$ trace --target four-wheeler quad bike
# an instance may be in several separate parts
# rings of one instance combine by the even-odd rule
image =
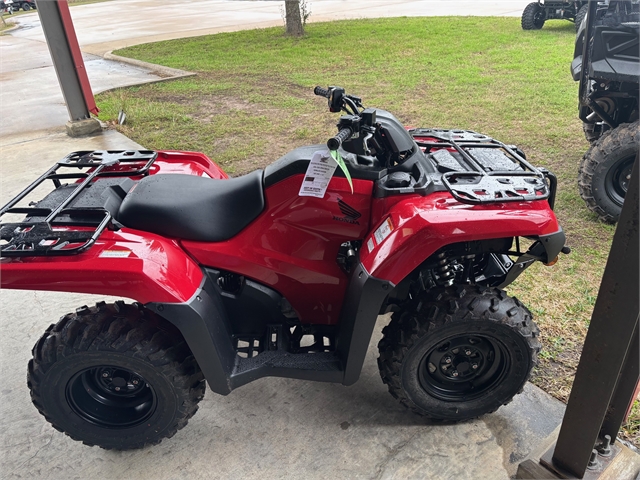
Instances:
[[[557,19],[564,19],[574,21],[577,29],[586,15],[588,1],[570,1],[538,0],[527,5],[524,10],[521,19],[521,25],[524,30],[534,30],[542,28],[546,20]]]
[[[529,165],[520,149],[467,130],[405,129],[390,112],[362,107],[361,100],[338,87],[316,88],[315,93],[328,98],[331,112],[346,111],[328,144],[297,148],[266,168],[232,179],[203,154],[165,151],[87,151],[73,153],[60,161],[2,209],[2,288],[51,290],[125,296],[137,301],[81,307],[49,327],[35,346],[27,372],[33,404],[54,427],[87,444],[112,449],[139,448],[173,435],[196,411],[207,382],[214,392],[224,395],[249,382],[269,375],[352,385],[358,379],[378,314],[395,312],[379,344],[379,369],[392,395],[411,410],[431,418],[457,422],[494,411],[523,389],[539,352],[538,330],[527,308],[502,290],[536,260],[552,266],[560,252],[569,253],[552,209],[556,185],[554,175]]]
[[[603,222],[614,223],[618,220],[627,190],[634,162],[639,151],[640,139],[639,104],[640,90],[640,1],[628,1],[592,2],[587,20],[581,27],[578,33],[573,61],[571,67],[574,80],[580,82],[579,95],[579,117],[583,123],[585,135],[591,146],[582,159],[579,170],[578,181],[580,194],[590,210],[596,213]]]

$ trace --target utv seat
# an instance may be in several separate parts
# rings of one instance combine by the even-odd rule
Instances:
[[[117,218],[120,223],[127,227],[180,239],[207,242],[218,242],[230,239],[252,222],[263,210],[265,205],[262,180],[263,174],[261,169],[240,177],[223,180],[218,180],[191,175],[173,174],[161,174],[145,177],[127,194],[120,207]]]

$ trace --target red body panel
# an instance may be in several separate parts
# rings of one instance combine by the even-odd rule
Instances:
[[[183,241],[183,247],[203,265],[236,272],[270,286],[285,296],[305,323],[334,324],[338,321],[348,277],[338,266],[336,259],[340,245],[346,241],[361,239],[369,232],[370,205],[373,185],[373,181],[353,180],[354,194],[345,178],[333,178],[323,199],[298,196],[304,175],[294,175],[274,185],[265,190],[266,207],[262,214],[250,225],[229,241],[214,243]],[[348,221],[338,205],[339,198],[362,215],[356,220]]]
[[[105,231],[93,247],[79,255],[60,257],[44,257],[2,258],[1,269],[1,288],[46,290],[122,296],[144,303],[151,302],[181,303],[190,299],[200,285],[203,275],[199,266],[185,254],[175,241],[148,233],[141,236],[125,228],[117,232]]]
[[[132,298],[142,303],[152,302],[181,303],[192,297],[202,280],[202,266],[231,271],[268,285],[284,296],[296,310],[303,324],[338,324],[349,277],[335,262],[341,243],[361,239],[360,260],[369,273],[375,277],[397,284],[438,249],[449,244],[467,241],[518,236],[535,236],[558,232],[559,226],[546,201],[472,206],[456,202],[447,191],[427,195],[400,195],[379,199],[373,199],[374,181],[353,180],[353,193],[346,179],[334,176],[323,199],[298,196],[304,175],[298,173],[265,189],[265,210],[249,225],[229,241],[209,243],[168,239],[149,233],[124,228],[117,232],[105,231],[96,244],[86,252],[75,256],[2,258],[2,288],[34,289],[106,294]],[[160,152],[149,173],[182,173],[224,179],[228,176],[203,154],[184,152]],[[388,229],[376,240],[375,232],[384,222]]]
[[[137,232],[125,228],[117,232],[105,231],[93,247],[79,255],[59,257],[34,257],[2,258],[0,265],[0,284],[2,288],[28,289],[103,294],[132,298],[142,303],[153,302],[184,302],[192,296],[202,281],[202,269],[180,247],[176,241],[145,232]],[[222,170],[201,152],[158,152],[158,158],[151,167],[150,174],[183,173],[220,179],[229,178]],[[106,251],[113,252],[132,252],[122,258],[113,257],[124,253],[102,253]]]
[[[227,179],[228,175],[216,164],[202,153],[196,152],[162,151],[158,151],[158,158],[151,167],[150,174],[187,174],[210,177],[214,179]]]
[[[375,223],[371,233],[366,239],[360,252],[361,261],[369,273],[375,277],[397,284],[433,253],[440,248],[449,244],[468,241],[501,238],[516,236],[534,236],[558,232],[559,228],[555,216],[546,201],[472,206],[461,203],[453,199],[449,193],[441,192],[424,197],[418,196],[402,196],[400,201],[393,197],[374,201],[374,210],[376,215],[385,214]],[[392,219],[392,232],[381,242],[377,241],[373,232],[388,218]],[[369,242],[373,242],[374,248],[370,250]]]

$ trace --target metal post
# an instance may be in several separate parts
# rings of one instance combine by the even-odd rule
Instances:
[[[67,125],[67,131],[70,136],[88,135],[100,130],[99,122],[91,118],[90,113],[98,113],[93,96],[69,12],[69,8],[66,0],[36,0],[37,10],[43,30],[70,117],[70,121]]]
[[[564,418],[552,459],[553,466],[579,478],[584,476],[591,453],[600,435],[609,434],[612,439],[616,436],[629,403],[638,380],[638,344],[636,339],[639,311],[640,272],[639,207],[640,202],[638,182],[640,161],[637,157],[633,170],[632,176],[605,270]],[[612,405],[617,407],[613,413],[608,410]]]
[[[612,439],[612,443],[615,443],[619,430],[627,415],[634,401],[639,377],[640,379],[640,333],[637,319],[631,345],[627,357],[620,373],[614,394],[606,414],[600,431],[599,438],[603,439],[606,434]]]

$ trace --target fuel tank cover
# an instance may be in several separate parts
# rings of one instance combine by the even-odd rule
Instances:
[[[412,178],[410,174],[406,172],[394,172],[388,176],[386,183],[387,188],[402,188],[410,186],[412,182]]]

